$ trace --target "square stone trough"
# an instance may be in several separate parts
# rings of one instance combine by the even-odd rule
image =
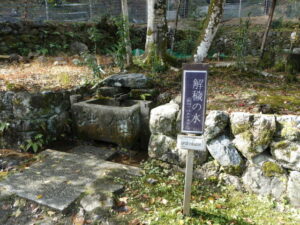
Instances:
[[[147,110],[147,101],[128,100],[118,101],[114,99],[93,99],[72,104],[72,111],[78,136],[84,138],[108,142],[117,144],[120,146],[130,148],[135,148],[145,130],[149,129],[147,124],[147,119],[150,109]]]

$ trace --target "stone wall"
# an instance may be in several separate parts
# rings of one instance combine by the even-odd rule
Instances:
[[[240,189],[244,189],[265,196],[271,196],[278,200],[288,199],[293,206],[300,206],[300,194],[298,190],[300,187],[300,116],[288,115],[277,115],[255,114],[240,112],[229,113],[222,111],[210,111],[206,118],[205,127],[205,135],[207,143],[207,150],[200,152],[195,152],[195,175],[203,179],[218,179],[228,184],[234,185]],[[176,139],[177,135],[180,131],[180,97],[169,103],[155,108],[151,111],[150,122],[151,136],[149,146],[149,156],[166,162],[184,167],[185,163],[186,150],[176,148]]]
[[[9,54],[16,53],[26,57],[31,52],[38,52],[41,54],[46,54],[55,55],[64,52],[71,52],[71,44],[77,41],[87,45],[91,51],[94,49],[94,43],[90,40],[88,31],[92,26],[96,26],[101,35],[101,36],[97,42],[98,48],[98,53],[102,54],[107,53],[107,49],[116,44],[117,39],[117,27],[111,19],[103,18],[102,20],[96,23],[76,23],[40,22],[31,22],[1,23],[0,21],[0,54]],[[143,48],[146,36],[146,28],[132,27],[131,30],[131,39],[136,41],[132,48]]]
[[[111,47],[116,44],[118,39],[116,34],[118,29],[114,22],[107,18],[103,18],[102,20],[96,23],[69,23],[47,22],[43,23],[34,22],[0,23],[0,54],[9,54],[16,53],[26,57],[31,52],[37,52],[44,54],[56,55],[62,52],[72,52],[71,44],[75,42],[80,42],[86,44],[90,50],[94,50],[94,43],[90,40],[88,31],[92,26],[96,26],[101,36],[97,42],[98,49],[98,53],[106,54]],[[214,53],[219,52],[228,55],[234,54],[237,35],[238,26],[223,25],[220,29],[209,52]],[[191,54],[196,47],[195,45],[199,36],[199,30],[178,30],[175,42],[175,51],[186,54]],[[269,34],[269,39],[272,40],[272,46],[276,46],[282,49],[290,48],[290,36],[293,29],[291,25],[287,30],[277,31],[272,30]],[[257,26],[249,31],[247,54],[257,55],[259,51],[262,36],[263,36],[264,27]],[[136,48],[144,49],[146,34],[146,26],[133,26],[130,29],[130,34],[134,50]],[[169,35],[169,44],[171,41],[171,36]]]
[[[70,131],[70,117],[69,113],[70,105],[70,93],[66,91],[56,92],[47,92],[35,93],[6,91],[8,92],[0,92],[0,148],[19,148],[22,144],[26,144],[30,140],[34,140],[35,136],[39,134],[43,135],[42,141],[44,144]]]

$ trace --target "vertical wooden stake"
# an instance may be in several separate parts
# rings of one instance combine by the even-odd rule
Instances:
[[[190,214],[190,205],[191,193],[191,189],[193,173],[193,166],[194,150],[188,150],[188,152],[186,160],[186,164],[185,179],[184,195],[183,210],[183,214],[187,216]]]

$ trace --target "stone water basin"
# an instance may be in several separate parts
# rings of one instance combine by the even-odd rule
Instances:
[[[133,147],[137,142],[141,128],[141,123],[142,123],[140,114],[141,108],[139,101],[131,100],[126,100],[120,101],[113,99],[93,99],[72,104],[72,111],[75,123],[76,130],[79,137],[108,142],[117,144],[123,147]]]

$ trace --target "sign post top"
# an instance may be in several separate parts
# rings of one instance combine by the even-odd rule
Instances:
[[[203,70],[208,71],[209,65],[210,64],[185,64],[187,63],[183,64],[183,70]]]

